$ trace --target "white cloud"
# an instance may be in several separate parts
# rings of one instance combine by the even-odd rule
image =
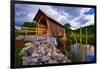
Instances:
[[[94,25],[94,14],[92,15],[84,15],[80,16],[72,21],[73,22],[70,22],[73,29],[75,28],[86,27],[84,26]],[[84,20],[88,20],[86,22],[82,24],[82,22],[86,21]],[[81,21],[82,20],[84,21]]]
[[[66,13],[63,11],[62,10],[60,14],[57,10],[53,10],[55,9],[51,7],[53,6],[49,6],[41,5],[43,6],[39,5],[38,4],[37,8],[40,9],[49,16],[61,24],[64,25],[64,22],[65,24],[68,20],[69,15],[66,11]],[[63,15],[62,16],[62,14],[63,14]]]
[[[82,8],[84,9],[80,10],[80,15],[82,15],[86,12],[90,10],[92,8]]]
[[[94,14],[92,15],[85,15],[85,18],[89,20],[88,22],[83,25],[84,26],[94,25]]]
[[[84,8],[76,7],[78,8],[66,7],[61,7],[53,6],[49,6],[45,5],[47,6],[43,5],[24,5],[20,4],[22,5],[17,5],[16,8],[18,9],[15,10],[16,14],[18,17],[14,18],[17,20],[22,21],[32,21],[36,14],[38,10],[39,9],[40,9],[45,13],[55,20],[62,24],[63,25],[66,23],[71,23],[69,24],[73,27],[70,28],[75,29],[80,28],[80,25],[82,27],[90,25],[93,25],[94,23],[94,15],[85,15],[84,13],[89,11],[91,8]]]
[[[84,13],[90,10],[92,8],[83,8],[80,12],[80,16],[76,18],[71,21],[70,22],[72,27],[70,28],[73,29],[73,30],[78,28],[87,26],[92,25],[94,25],[94,14],[92,15],[85,15]]]
[[[43,12],[47,14],[49,16],[53,18],[54,20],[59,21],[60,21],[60,19],[62,16],[60,13],[55,10],[50,6],[40,6],[42,7],[38,7],[43,10]]]

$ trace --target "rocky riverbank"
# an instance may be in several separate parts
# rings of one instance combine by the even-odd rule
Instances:
[[[33,38],[30,38],[29,36],[26,38],[24,38],[24,41],[31,41],[24,44],[25,47],[20,51],[19,56],[22,56],[23,64],[24,65],[32,65],[47,64],[53,64],[64,63],[68,63],[72,61],[66,57],[68,56],[66,56],[62,53],[61,52],[57,47],[57,43],[56,38],[52,37],[49,37],[45,35],[43,36],[37,36]]]

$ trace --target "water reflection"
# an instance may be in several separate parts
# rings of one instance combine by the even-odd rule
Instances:
[[[80,62],[81,61],[82,53],[80,50],[80,44],[72,44],[74,45],[70,45],[69,48],[69,52],[64,53],[68,56],[69,56],[70,59],[74,62]],[[95,59],[95,57],[94,46],[90,44],[89,43],[86,47],[86,44],[81,45],[83,46],[83,49],[84,61],[94,61]],[[86,50],[87,50],[87,51],[86,52]]]

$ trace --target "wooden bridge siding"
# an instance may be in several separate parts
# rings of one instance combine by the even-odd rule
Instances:
[[[48,31],[47,31],[47,26],[46,25],[44,25],[44,23],[41,21],[45,19],[45,16],[43,14],[40,13],[40,15],[39,14],[37,15],[38,17],[35,19],[37,23],[37,35],[44,35],[44,34],[47,34]],[[41,16],[40,16],[41,15]]]
[[[49,29],[53,37],[54,36],[64,36],[64,29],[63,28],[52,21],[51,22],[48,18],[47,21],[49,25]]]
[[[64,36],[64,28],[58,24],[56,23],[54,23],[56,22],[52,20],[54,19],[51,19],[44,13],[40,10],[39,10],[36,15],[34,19],[33,20],[37,22],[38,26],[41,22],[42,25],[41,21],[46,19],[47,27],[48,28],[44,28],[48,30],[48,33],[47,34],[51,36]],[[41,34],[41,33],[40,32],[40,34]]]
[[[42,35],[47,34],[46,29],[47,31],[47,23],[46,26],[44,22],[44,25],[42,21],[41,20],[38,24],[38,31],[42,31],[38,33],[38,35]],[[45,30],[45,31],[44,32],[44,30]]]

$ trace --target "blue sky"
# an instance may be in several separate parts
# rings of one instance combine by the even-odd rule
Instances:
[[[65,23],[69,23],[71,25],[71,29],[75,29],[86,26],[90,25],[94,25],[94,13],[95,9],[93,8],[86,8],[74,7],[70,7],[56,6],[39,5],[35,5],[23,4],[16,4],[15,7],[15,25],[18,26],[22,25],[24,22],[32,22],[32,21],[36,14],[38,10],[39,9],[40,9],[50,16],[51,17],[60,23],[60,24],[64,25]]]
[[[93,15],[95,10],[96,9],[92,8],[90,10],[84,13],[86,15]]]

